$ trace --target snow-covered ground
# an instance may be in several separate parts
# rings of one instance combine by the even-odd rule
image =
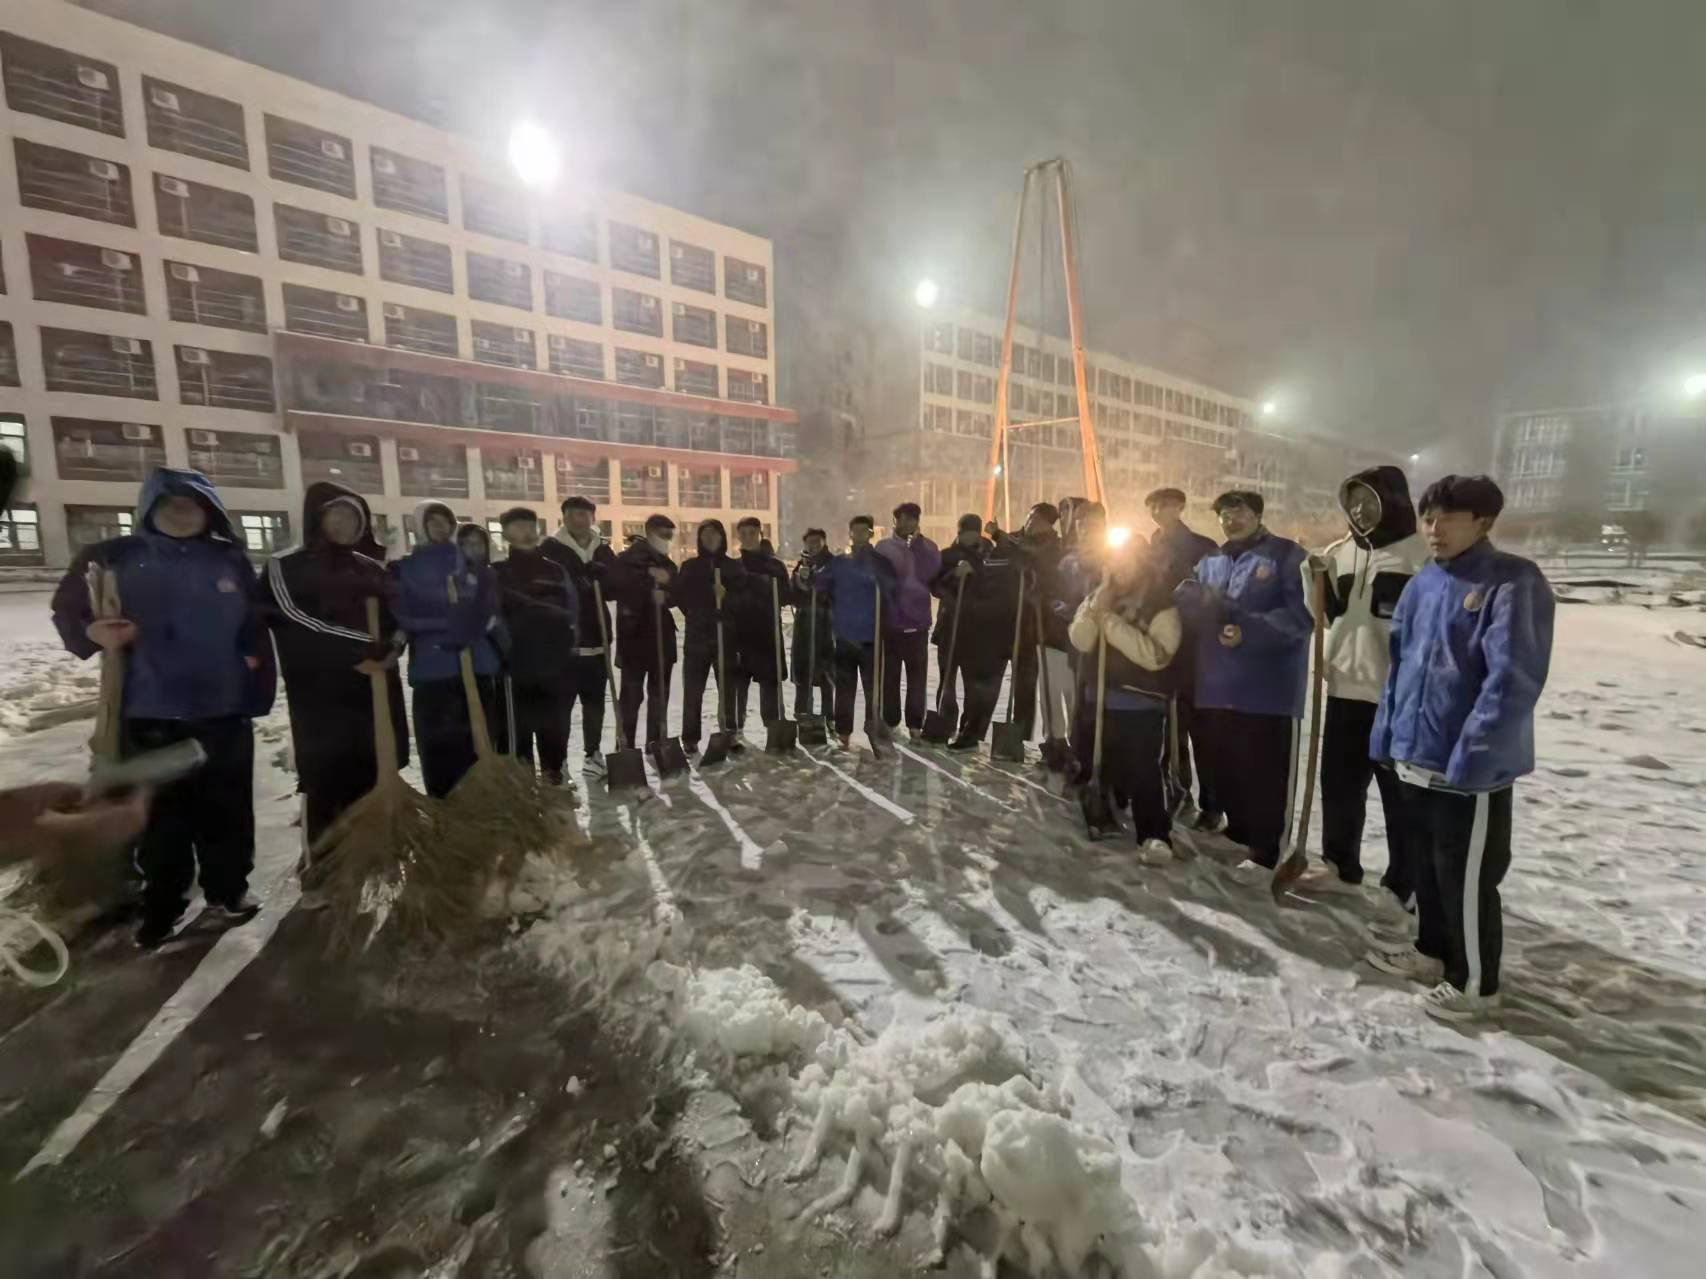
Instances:
[[[749,1279],[910,1274],[931,1259],[938,1191],[949,1186],[948,1273],[969,1276],[1010,1222],[1009,1256],[1076,1260],[1095,1241],[1132,1276],[1694,1276],[1706,1205],[1706,653],[1671,640],[1674,630],[1706,631],[1699,610],[1609,605],[1560,609],[1555,669],[1540,715],[1540,771],[1519,787],[1515,861],[1507,885],[1507,1007],[1498,1028],[1462,1033],[1421,1016],[1408,989],[1358,964],[1368,906],[1342,895],[1284,905],[1229,871],[1238,854],[1220,841],[1180,842],[1186,857],[1166,869],[1138,867],[1127,843],[1087,843],[1076,813],[1031,770],[904,744],[886,761],[865,751],[746,757],[627,798],[583,786],[582,811],[600,846],[573,869],[525,884],[547,913],[515,924],[506,951],[559,981],[565,1010],[596,1010],[604,1035],[656,1047],[649,1059],[682,1093],[665,1128],[699,1174],[716,1226],[699,1268],[644,1261],[595,1152],[539,1170],[512,1261],[489,1262],[488,1218],[443,1220],[424,1256],[438,1275],[739,1274]],[[31,698],[66,697],[36,598],[0,597],[9,668],[29,662]],[[223,1131],[218,1151],[129,1211],[157,1232],[239,1177]],[[21,736],[0,741],[0,778],[69,770],[87,727],[72,723]],[[294,860],[280,752],[258,751],[266,867]],[[268,1045],[203,1033],[200,1069],[247,1070]],[[407,1235],[411,1200],[399,1198],[361,1222],[366,1241]],[[323,1272],[258,1266],[259,1239],[199,1274]],[[460,1178],[491,1156],[479,1141],[418,1176]],[[270,1098],[256,1098],[241,1141],[263,1143]],[[1378,804],[1372,804],[1366,861],[1384,860]],[[136,1120],[120,1097],[100,1123],[123,1131]],[[912,1167],[884,1203],[903,1141]],[[63,1167],[102,1153],[99,1128]],[[862,1147],[856,1181],[837,1194],[852,1151]],[[180,1083],[169,1041],[155,1072]],[[0,1024],[0,1091],[7,1087],[7,1027]],[[328,1061],[347,1027],[323,1024]],[[619,1132],[601,1162],[628,1160]],[[317,978],[336,991],[343,970],[328,964]],[[174,1106],[158,1078],[146,1104]]]

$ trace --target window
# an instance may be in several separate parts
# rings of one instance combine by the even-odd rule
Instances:
[[[937,323],[929,327],[926,334],[926,348],[933,353],[953,355],[955,351],[954,340],[954,326],[949,323]]]
[[[978,364],[994,367],[998,362],[998,350],[995,342],[988,334],[978,333],[974,335],[974,359]]]
[[[990,414],[972,410],[958,409],[955,416],[955,433],[961,435],[988,438],[993,434],[993,420]]]
[[[522,194],[513,188],[470,176],[464,175],[461,180],[463,226],[468,230],[523,244],[529,243],[528,204]]]
[[[19,371],[13,327],[9,321],[0,321],[0,386],[18,387],[20,383]]]
[[[995,400],[995,380],[987,376],[978,375],[974,377],[972,399],[979,403],[988,404],[993,404]]]
[[[608,502],[610,491],[608,458],[582,459],[560,454],[555,459],[559,500],[572,496],[580,496],[596,503]]]
[[[767,272],[765,267],[725,255],[724,262],[724,293],[727,298],[759,307],[767,306]]]
[[[349,138],[267,113],[265,120],[269,173],[273,178],[351,199],[355,198],[355,175],[352,144]]]
[[[10,109],[121,137],[125,134],[118,73],[112,64],[85,57],[7,33],[0,33],[0,66],[4,76],[6,102]]]
[[[269,358],[180,345],[175,350],[181,403],[271,413],[275,408],[272,362]]]
[[[541,434],[545,406],[534,393],[524,388],[498,383],[480,382],[474,388],[474,418],[477,425],[493,429],[531,434]]]
[[[452,315],[394,303],[383,303],[381,307],[387,346],[453,358],[459,356],[459,343],[456,320]]]
[[[339,293],[286,283],[283,287],[286,329],[296,332],[351,341],[366,342],[369,335],[365,300],[359,296]]]
[[[713,467],[695,467],[681,466],[676,469],[680,506],[690,509],[714,509],[722,506],[720,469]]]
[[[548,337],[548,354],[550,371],[561,375],[602,380],[605,376],[603,348],[600,344],[553,334]]]
[[[14,142],[19,197],[23,206],[120,225],[136,226],[129,166],[17,138]]]
[[[703,452],[723,452],[722,422],[717,414],[688,412],[683,414],[687,430],[687,448]]]
[[[653,278],[660,278],[658,239],[655,234],[625,223],[611,222],[609,226],[610,246],[610,265],[614,268]]]
[[[279,257],[283,260],[359,275],[362,271],[362,251],[358,224],[347,219],[282,204],[274,204]]]
[[[674,362],[675,388],[680,393],[712,398],[717,398],[719,394],[719,373],[717,365],[677,358]]]
[[[473,339],[473,356],[476,361],[528,369],[536,368],[536,351],[534,333],[529,329],[501,325],[474,319],[471,323]]]
[[[615,286],[612,290],[612,324],[617,330],[661,337],[663,332],[661,310],[658,298]]]
[[[377,206],[443,222],[449,222],[445,170],[438,165],[377,146],[370,148],[370,161],[373,186],[373,201]]]
[[[454,291],[452,253],[448,245],[382,228],[378,233],[380,277],[386,281],[449,294]]]
[[[29,233],[26,237],[33,292],[37,301],[54,302],[136,314],[145,313],[139,258],[127,252]]]
[[[279,438],[275,436],[241,432],[189,428],[186,432],[190,467],[205,474],[217,486],[265,489],[284,489],[284,480]]]
[[[142,80],[148,142],[150,146],[245,170],[249,169],[249,155],[243,109],[240,104],[145,75]]]
[[[443,499],[466,498],[469,493],[466,450],[461,444],[431,444],[423,442],[398,443],[397,452],[400,487],[404,495],[419,497],[434,497]]]
[[[163,263],[170,319],[175,321],[259,333],[268,331],[262,282],[259,278],[202,266],[168,260]]]
[[[725,349],[731,353],[757,358],[768,358],[768,329],[765,323],[729,315],[725,317]]]
[[[770,474],[765,471],[731,471],[729,475],[729,504],[733,509],[758,511],[770,509]]]
[[[666,469],[664,463],[648,463],[619,460],[621,497],[623,505],[643,505],[662,506],[668,503]]]
[[[627,402],[618,402],[615,407],[615,437],[618,443],[638,445],[650,445],[654,443],[655,421],[656,416],[653,406]]]
[[[148,424],[55,416],[52,420],[55,460],[59,477],[64,480],[140,482],[153,470],[167,463],[159,426]]]
[[[662,357],[656,354],[636,351],[618,347],[615,354],[616,380],[619,384],[657,388],[661,389],[665,383]]]
[[[755,423],[751,419],[731,416],[722,418],[723,452],[750,455],[755,452],[755,442],[759,432]]]
[[[954,411],[951,407],[944,405],[924,405],[922,411],[922,428],[927,431],[950,433],[954,430]]]
[[[356,436],[329,432],[303,431],[298,435],[303,481],[307,483],[326,481],[342,484],[364,494],[381,495],[383,491],[379,438],[375,436]]]
[[[677,286],[714,294],[716,290],[715,271],[715,254],[710,250],[673,240],[670,245],[670,258],[671,262],[670,281]]]
[[[973,330],[962,326],[957,331],[957,355],[961,360],[970,361],[975,361],[976,344],[975,340],[977,336]]]
[[[148,340],[46,327],[41,328],[43,366],[47,390],[155,400],[158,396],[152,346]]]
[[[487,498],[499,500],[542,501],[544,497],[543,471],[540,466],[540,455],[534,452],[503,450],[483,445],[481,462]]]
[[[1647,462],[1647,449],[1638,447],[1624,447],[1617,450],[1615,461],[1615,469],[1622,470],[1645,470]]]
[[[133,513],[131,508],[67,505],[65,509],[68,538],[73,555],[96,543],[129,534],[133,531]]]
[[[714,350],[717,345],[716,314],[710,309],[677,302],[672,305],[673,318],[672,337],[676,342],[708,348]]]
[[[542,217],[541,226],[543,247],[550,251],[596,264],[598,260],[597,231],[595,218],[589,210],[557,210]]]
[[[528,310],[532,310],[531,270],[527,264],[469,250],[467,257],[468,293],[472,299]]]
[[[554,317],[598,325],[603,321],[601,285],[596,281],[546,270],[543,274],[546,313]]]
[[[767,375],[734,368],[730,368],[727,373],[727,394],[729,400],[744,403],[769,404]]]
[[[28,438],[25,420],[21,415],[10,413],[0,414],[0,448],[12,454],[16,462],[19,475],[29,474]]]
[[[609,426],[610,410],[607,401],[577,397],[573,402],[573,412],[569,432],[574,438],[606,441],[611,438]]]
[[[12,507],[0,511],[0,564],[15,566],[41,565],[45,562],[40,538],[39,515],[36,505],[29,503],[14,503]]]
[[[956,384],[955,395],[962,400],[974,400],[975,383],[973,374],[966,370],[957,370],[956,375]]]
[[[246,195],[162,174],[155,174],[157,225],[161,234],[202,242],[251,253],[259,251],[253,201]]]
[[[247,551],[252,557],[265,558],[291,545],[288,515],[283,512],[233,512],[233,520],[236,530],[243,540]]]

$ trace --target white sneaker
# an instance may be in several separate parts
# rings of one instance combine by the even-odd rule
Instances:
[[[1194,829],[1201,819],[1202,814],[1193,801],[1187,797],[1180,800],[1173,815],[1173,820],[1179,825],[1187,829]]]
[[[1411,945],[1371,950],[1365,956],[1366,962],[1379,971],[1428,985],[1441,982],[1444,975],[1444,961],[1423,955]]]
[[[1139,857],[1142,864],[1152,866],[1166,865],[1174,859],[1174,850],[1166,841],[1155,838],[1146,841],[1141,847]]]
[[[1436,1019],[1457,1023],[1463,1023],[1488,1020],[1500,1007],[1500,996],[1496,993],[1490,996],[1472,995],[1443,980],[1419,997],[1423,1011]]]

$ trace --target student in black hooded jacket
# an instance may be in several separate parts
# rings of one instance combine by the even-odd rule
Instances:
[[[572,698],[569,658],[578,643],[578,595],[566,569],[541,551],[539,518],[531,509],[516,507],[498,517],[509,549],[506,558],[492,565],[498,581],[500,612],[509,635],[508,667],[512,689],[510,709],[516,757],[532,765],[536,739],[541,775],[548,784],[561,786],[566,759]]]
[[[370,507],[362,496],[338,484],[322,481],[310,485],[305,494],[302,521],[304,544],[270,558],[260,584],[261,602],[275,641],[287,698],[299,792],[303,795],[303,833],[310,848],[337,816],[377,784],[369,662],[379,661],[386,669],[391,717],[400,766],[407,764],[409,742],[402,685],[392,638],[396,626],[387,603],[384,552],[373,535]],[[375,643],[368,631],[367,604],[379,600],[380,639]]]
[[[827,547],[827,533],[820,528],[807,528],[802,539],[803,552],[791,575],[787,599],[796,608],[791,654],[795,692],[795,716],[813,714],[811,689],[807,687],[808,679],[814,681],[821,695],[819,714],[826,718],[833,715],[835,645],[829,597],[819,588],[818,576],[835,556]],[[812,655],[814,633],[816,654],[814,663]]]
[[[788,570],[763,535],[761,521],[748,515],[736,523],[740,562],[746,573],[742,587],[729,602],[738,639],[739,664],[736,678],[735,721],[737,728],[745,724],[751,682],[759,684],[761,720],[767,723],[780,715],[779,655],[783,644],[778,604],[785,602],[788,589]],[[786,679],[786,662],[781,661],[781,676]],[[773,601],[772,582],[776,587]]]
[[[667,720],[665,685],[677,661],[677,633],[670,603],[679,569],[670,555],[676,524],[667,516],[656,512],[645,520],[645,536],[633,540],[614,560],[605,574],[606,594],[617,604],[615,664],[622,673],[618,707],[627,741],[635,743],[642,705],[646,704],[646,745],[654,744]]]
[[[959,624],[954,664],[965,684],[965,698],[958,734],[948,747],[954,751],[974,750],[983,739],[996,711],[1001,681],[1010,656],[1019,576],[1023,569],[1016,555],[979,535],[977,516],[961,516],[957,538],[942,554],[942,567],[932,584],[932,592],[943,602],[932,641],[940,647],[945,672],[960,581],[964,577],[963,614]],[[951,689],[942,709],[951,718],[955,690]]]
[[[723,627],[724,664],[729,686],[725,686],[724,672],[718,672],[716,728],[738,727],[732,686],[738,683],[736,635],[726,607],[729,596],[743,588],[747,574],[739,561],[729,556],[725,529],[720,520],[710,519],[698,524],[696,554],[684,562],[676,579],[673,598],[685,617],[685,632],[683,649],[684,705],[681,738],[685,750],[697,751],[702,731],[704,693],[709,675],[716,671],[718,624]],[[716,591],[720,575],[722,595]]]

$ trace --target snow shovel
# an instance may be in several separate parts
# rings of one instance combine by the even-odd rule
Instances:
[[[556,846],[558,830],[537,775],[512,755],[501,754],[495,749],[475,673],[471,649],[465,646],[457,654],[476,761],[455,784],[446,801],[452,812],[463,818],[471,829],[481,830],[486,848],[497,847],[496,872],[507,877],[530,852],[550,850]],[[459,600],[455,576],[447,578],[448,601],[454,606]]]
[[[935,706],[927,712],[922,731],[923,740],[932,745],[945,746],[953,736],[954,726],[942,711],[956,677],[957,640],[962,613],[965,582],[968,575],[958,577],[955,596],[955,611],[951,627],[947,662],[945,663],[943,680],[938,690]]]
[[[874,757],[883,758],[885,749],[884,742],[887,729],[882,717],[883,701],[883,654],[881,616],[881,588],[874,580],[873,585],[875,597],[874,643],[871,694],[867,699],[867,718],[865,729]]]
[[[1312,639],[1311,718],[1309,748],[1304,795],[1297,826],[1293,834],[1290,853],[1274,872],[1271,889],[1276,904],[1282,899],[1287,889],[1301,877],[1308,868],[1307,841],[1317,779],[1321,741],[1325,680],[1324,644],[1325,634],[1325,574],[1317,572],[1313,577],[1312,588],[1314,619]]]
[[[375,787],[338,816],[313,844],[302,878],[304,887],[320,891],[332,916],[334,941],[353,943],[366,916],[367,941],[390,921],[407,937],[443,937],[473,922],[479,901],[478,889],[489,857],[478,839],[450,837],[442,818],[445,806],[413,788],[400,776],[387,673],[382,669],[369,670],[376,768]],[[368,631],[376,645],[381,639],[379,599],[367,600]]]
[[[626,739],[619,707],[615,720],[616,749],[605,756],[605,775],[608,790],[648,786],[642,753]],[[612,694],[618,688],[600,583],[595,581],[593,585],[602,645]]]
[[[1017,665],[1019,654],[1025,596],[1025,573],[1020,570],[1011,664],[1012,674],[1007,721],[993,724],[991,739],[991,758],[1023,763],[1026,734],[1016,716],[1017,687],[1019,683]]]
[[[813,705],[818,695],[815,683],[815,672],[817,653],[816,631],[817,615],[817,592],[814,586],[810,592],[810,616],[808,624],[807,701],[808,706]],[[797,720],[797,737],[801,746],[825,746],[828,740],[828,730],[825,716],[821,714],[800,715]]]
[[[663,605],[654,599],[654,618],[659,694],[653,698],[657,737],[650,748],[661,778],[676,776],[687,770],[688,764],[680,738],[667,736],[667,720],[669,693],[668,669],[665,664],[662,631]],[[723,694],[719,685],[719,698]]]
[[[701,761],[701,767],[711,766],[726,762],[734,735],[728,728],[726,720],[727,679],[722,609],[721,605],[722,591],[720,568],[714,568],[713,573],[717,603],[715,620],[717,648],[717,730],[708,737]]]
[[[776,677],[776,693],[777,717],[766,724],[766,752],[774,754],[785,753],[795,748],[798,741],[798,725],[786,718],[783,690],[782,623],[777,579],[773,575],[770,580],[773,610]]]
[[[95,763],[112,763],[118,760],[121,745],[120,732],[125,666],[125,650],[103,648],[101,652],[99,693],[94,730],[90,744]],[[116,574],[96,562],[87,567],[86,580],[93,617],[104,620],[123,617]]]
[[[1094,721],[1091,777],[1088,784],[1080,790],[1079,801],[1086,824],[1088,837],[1093,842],[1117,834],[1121,829],[1117,818],[1110,808],[1102,777],[1103,753],[1103,734],[1106,681],[1106,636],[1098,636],[1096,705]]]
[[[1041,673],[1044,708],[1044,740],[1041,745],[1041,756],[1049,772],[1069,776],[1076,773],[1077,767],[1067,740],[1052,733],[1055,704],[1052,695],[1042,602],[1042,594],[1039,589],[1034,598],[1038,640],[1038,657]]]

